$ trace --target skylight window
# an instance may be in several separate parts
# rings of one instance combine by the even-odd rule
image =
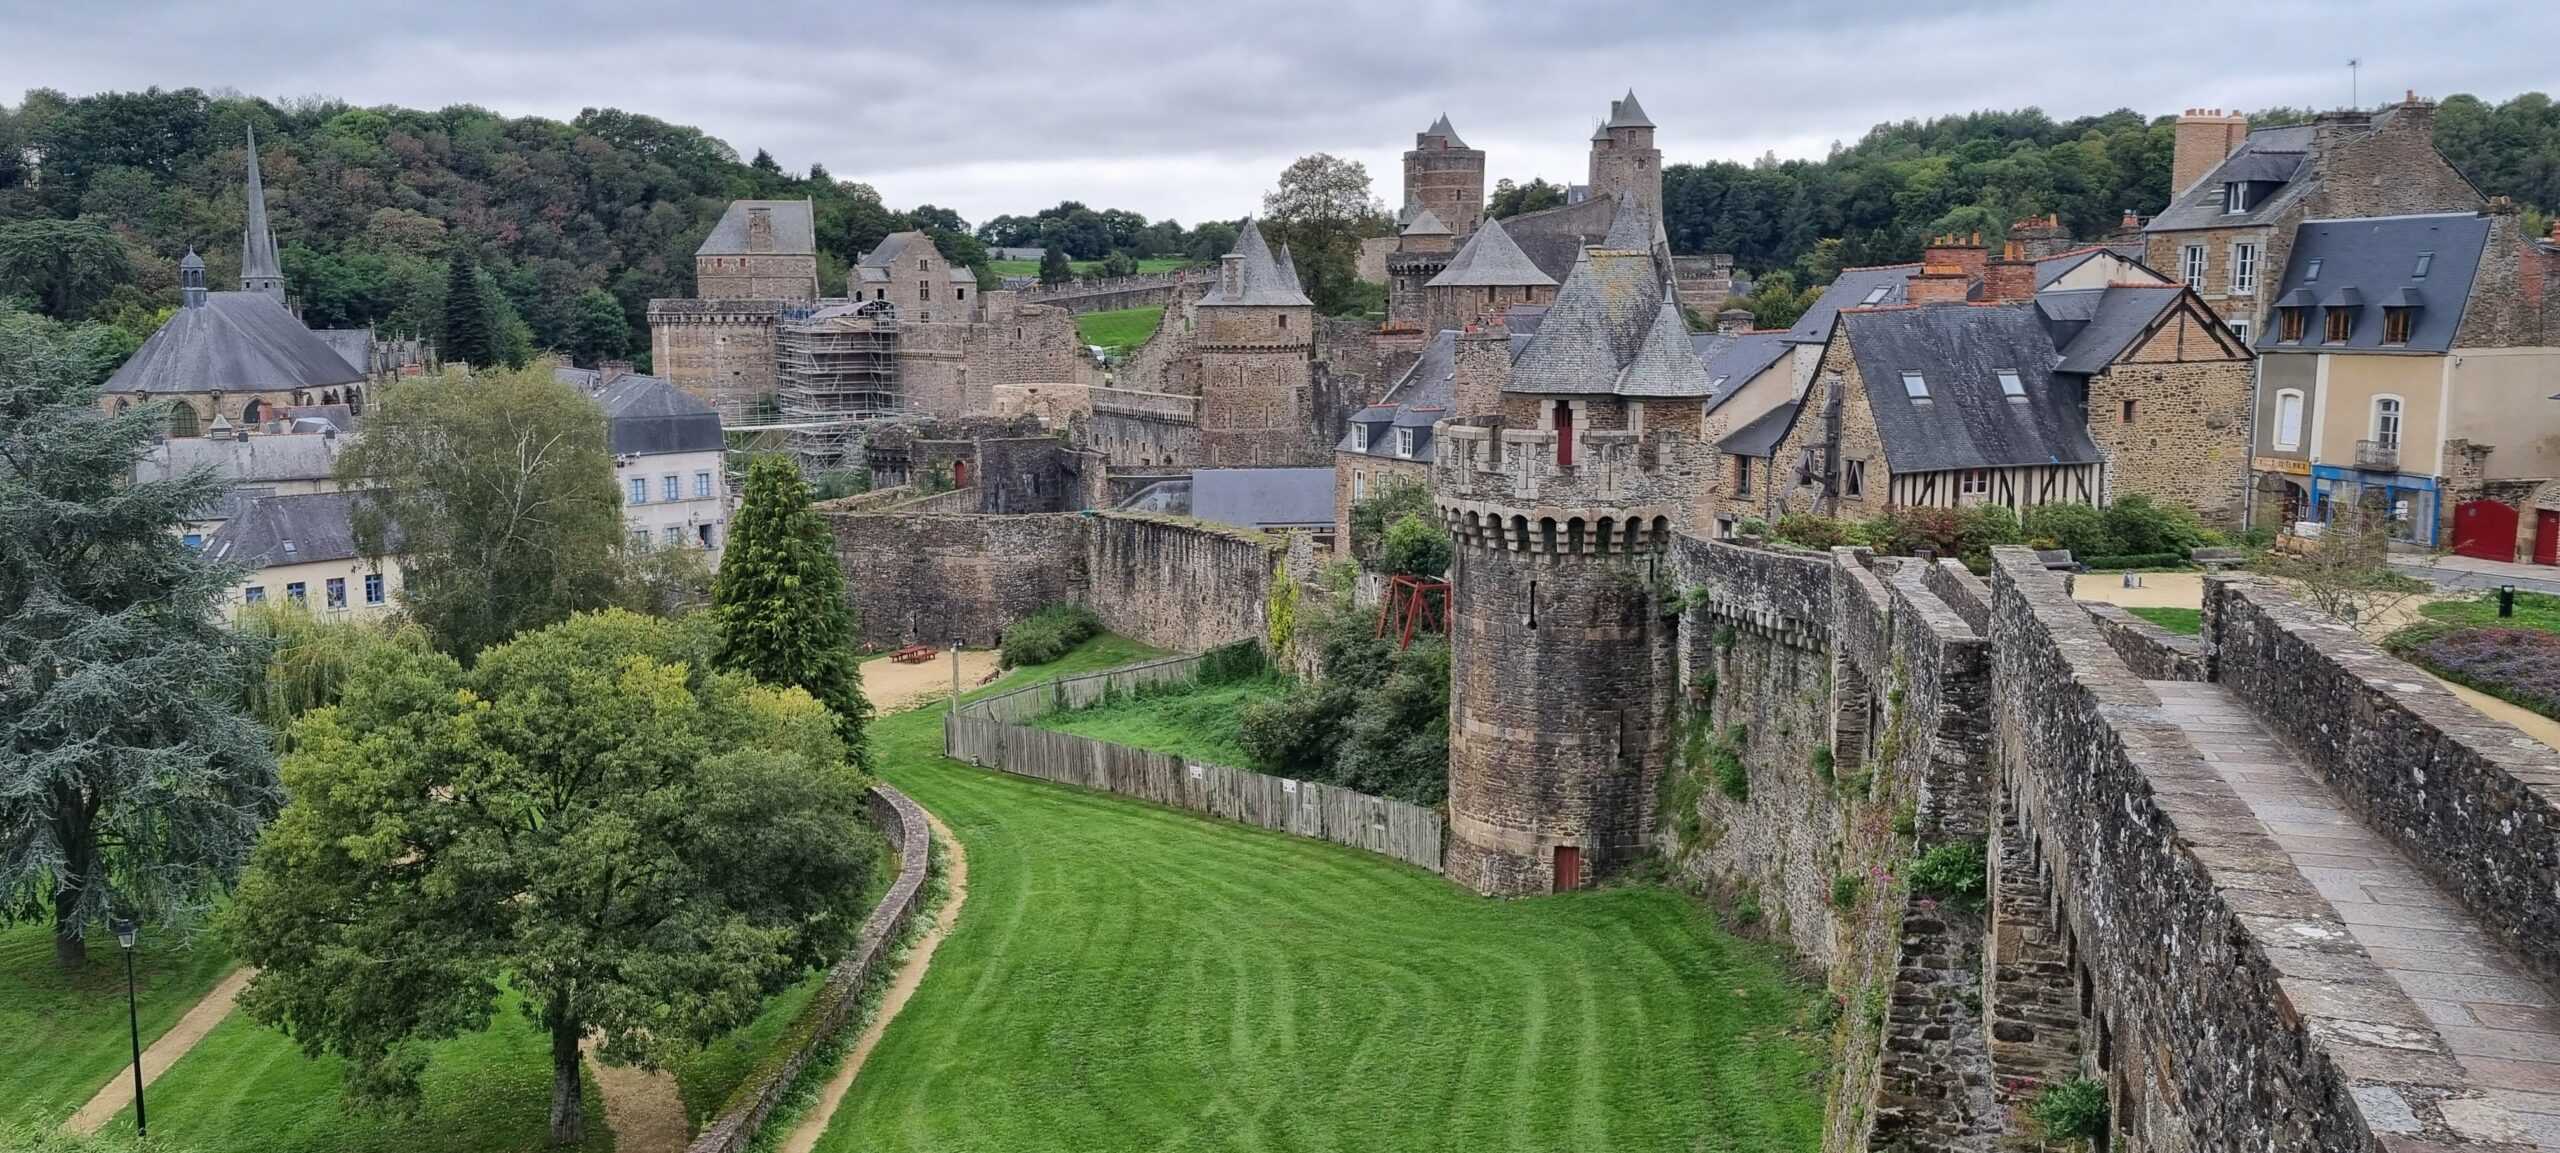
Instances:
[[[2428,276],[2434,255],[2432,251],[2418,253],[2413,275],[2413,279],[2423,279]]]
[[[2019,374],[2014,371],[1999,371],[1997,376],[2003,395],[2011,400],[2024,400],[2026,394]]]
[[[1862,305],[1871,306],[1881,302],[1890,292],[1890,285],[1879,285],[1871,290],[1863,299]]]
[[[2324,259],[2316,257],[2308,261],[2303,279],[2305,283],[2316,281],[2319,276]]]
[[[1903,372],[1901,378],[1908,398],[1919,400],[1929,399],[1928,387],[1922,372]]]

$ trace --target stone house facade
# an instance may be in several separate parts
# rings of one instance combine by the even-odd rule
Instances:
[[[886,301],[897,306],[901,320],[924,323],[964,322],[979,318],[983,310],[975,276],[964,266],[955,269],[925,233],[910,231],[891,234],[855,265],[847,289],[859,301]]]

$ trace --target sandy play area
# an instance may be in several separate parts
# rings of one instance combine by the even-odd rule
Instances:
[[[876,713],[883,714],[911,708],[948,695],[952,684],[952,654],[946,649],[932,660],[918,664],[901,664],[884,655],[866,660],[861,665],[863,687]],[[998,654],[991,650],[960,650],[960,684],[964,691],[977,686],[997,672]]]

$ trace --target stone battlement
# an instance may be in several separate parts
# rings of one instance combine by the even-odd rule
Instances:
[[[1435,426],[1436,455],[1432,468],[1433,487],[1445,514],[1569,520],[1579,517],[1595,521],[1604,513],[1620,520],[1662,521],[1665,529],[1681,518],[1687,495],[1713,463],[1713,452],[1692,438],[1657,432],[1642,435],[1626,430],[1579,430],[1567,463],[1554,430],[1509,428],[1498,416],[1444,420]]]

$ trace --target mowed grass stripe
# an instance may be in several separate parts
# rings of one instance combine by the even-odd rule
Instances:
[[[955,764],[938,757],[940,707],[882,719],[873,729],[886,776],[948,822],[971,850],[972,901],[915,998],[888,1032],[820,1147],[830,1153],[906,1150],[1400,1149],[1805,1149],[1820,1143],[1820,1038],[1798,1024],[1815,993],[1789,980],[1775,951],[1722,936],[1692,902],[1663,889],[1629,888],[1508,902],[1480,901],[1430,874],[1350,849]]]
[[[52,928],[43,922],[0,927],[0,1122],[29,1118],[48,1125],[69,1117],[119,1073],[128,1073],[131,1060],[124,957],[113,936],[101,931],[90,934],[88,965],[68,974],[54,964]],[[135,967],[136,1007],[143,1045],[147,1047],[177,1021],[235,965],[209,934],[183,939],[170,930],[144,926]]]

